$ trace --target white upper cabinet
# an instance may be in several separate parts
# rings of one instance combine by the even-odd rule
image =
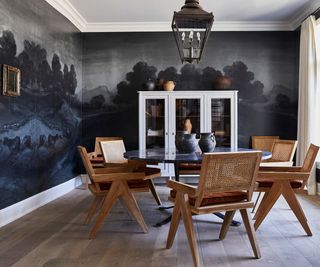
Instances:
[[[158,148],[175,149],[175,135],[177,131],[183,131],[187,120],[188,127],[192,127],[191,132],[197,134],[197,138],[200,138],[200,132],[210,132],[214,133],[217,142],[217,146],[232,147],[237,147],[238,131],[237,123],[238,119],[237,112],[237,103],[238,105],[237,91],[227,91],[173,91],[169,92],[165,91],[139,91],[139,149]]]

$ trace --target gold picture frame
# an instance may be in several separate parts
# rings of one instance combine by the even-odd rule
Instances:
[[[3,65],[3,73],[2,77],[3,91],[3,95],[8,96],[20,96],[20,78],[21,76],[20,69],[4,64]]]

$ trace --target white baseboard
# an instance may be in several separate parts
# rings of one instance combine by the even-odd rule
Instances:
[[[1,227],[23,216],[44,205],[66,194],[74,189],[81,184],[81,180],[80,175],[66,182],[51,188],[47,190],[12,205],[1,210],[0,211],[0,227]]]

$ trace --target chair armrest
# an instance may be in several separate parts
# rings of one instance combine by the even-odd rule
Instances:
[[[269,160],[268,161],[264,161],[260,163],[260,167],[289,167],[293,166],[293,161],[284,161],[272,160],[274,161]]]
[[[143,180],[145,177],[145,173],[143,172],[120,172],[116,173],[112,173],[96,174],[92,176],[93,181],[98,183],[105,182],[109,182],[123,180],[135,180],[139,179]]]
[[[171,180],[168,180],[166,184],[167,186],[168,187],[173,189],[177,191],[181,191],[188,194],[188,195],[193,196],[197,193],[196,192],[197,187],[186,184],[179,182]]]
[[[274,172],[298,172],[300,171],[302,167],[300,166],[287,166],[289,167],[281,166],[263,166],[259,167],[259,173],[260,171],[267,172],[271,171]]]
[[[264,171],[260,171],[258,172],[257,181],[262,180],[303,180],[307,180],[310,174],[311,173],[305,172],[275,172],[271,171],[266,172]]]

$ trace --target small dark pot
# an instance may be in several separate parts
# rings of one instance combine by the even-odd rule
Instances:
[[[182,148],[182,152],[191,153],[195,152],[197,148],[196,134],[194,133],[192,134],[185,134],[183,135]]]
[[[150,79],[146,81],[142,86],[143,90],[151,91],[155,89],[155,82],[152,80]]]
[[[213,133],[201,133],[201,136],[199,142],[199,146],[201,150],[203,153],[208,152],[213,152],[215,148],[216,144],[215,135],[214,137]]]

